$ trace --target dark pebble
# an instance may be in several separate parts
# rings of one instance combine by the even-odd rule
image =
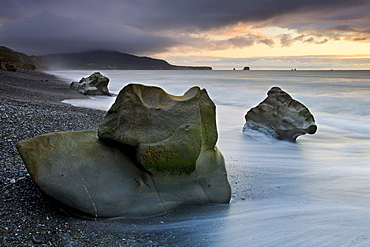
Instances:
[[[33,237],[32,235],[32,242],[36,244],[40,244],[44,242],[42,241],[44,241],[42,237],[38,235],[34,235]]]

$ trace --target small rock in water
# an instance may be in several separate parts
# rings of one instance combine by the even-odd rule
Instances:
[[[70,89],[78,91],[80,93],[87,95],[106,95],[111,96],[111,95],[108,89],[109,78],[105,76],[103,76],[100,72],[96,72],[92,74],[87,78],[83,78],[78,82],[75,81],[70,84]]]
[[[263,100],[259,105],[249,110],[245,116],[246,122],[243,129],[243,133],[247,133],[251,130],[260,132],[271,136],[277,139],[294,142],[298,136],[307,134],[313,134],[318,130],[313,116],[307,107],[292,98],[289,94],[277,87],[273,87],[267,93],[268,97]]]

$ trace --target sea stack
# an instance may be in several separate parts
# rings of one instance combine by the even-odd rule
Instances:
[[[246,122],[243,129],[243,133],[247,133],[251,130],[261,132],[280,140],[284,140],[292,142],[295,142],[298,136],[308,134],[313,134],[317,131],[317,127],[315,123],[314,117],[306,106],[295,100],[287,93],[278,87],[273,87],[267,92],[268,97],[257,106],[249,110],[245,116]]]

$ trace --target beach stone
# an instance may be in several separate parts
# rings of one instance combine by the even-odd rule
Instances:
[[[228,203],[230,199],[231,193],[226,171],[224,158],[216,146],[218,136],[216,124],[215,105],[208,95],[207,91],[198,87],[191,88],[182,96],[174,96],[167,93],[162,88],[151,86],[146,86],[139,84],[129,84],[121,90],[114,103],[99,126],[98,131],[99,138],[105,141],[134,147],[134,156],[137,161],[151,176],[162,200],[166,201],[166,208],[179,206],[177,201],[187,204]]]
[[[315,123],[314,117],[306,106],[295,100],[287,93],[278,87],[273,87],[267,93],[268,97],[257,106],[249,110],[245,116],[246,122],[243,129],[243,133],[248,133],[249,130],[255,130],[272,136],[277,139],[295,142],[298,136],[308,134],[313,134],[317,131],[317,127]]]
[[[92,74],[87,78],[83,77],[79,82],[73,81],[70,85],[70,89],[78,91],[80,93],[87,95],[106,95],[111,96],[111,95],[108,89],[109,78],[105,76],[103,76],[100,72],[96,72]]]
[[[101,142],[97,137],[95,129],[78,132],[58,132],[41,135],[31,139],[18,142],[16,146],[32,178],[45,193],[68,206],[93,217],[113,217],[133,215],[148,215],[165,212],[165,208],[148,173],[140,169],[119,149]]]
[[[214,149],[218,136],[215,117],[215,105],[209,97],[205,89],[201,90],[198,86],[190,89],[182,96],[175,96],[167,94],[164,90],[158,87],[135,84],[130,84],[121,90],[115,102],[109,110],[99,126],[98,133],[99,138],[137,147],[136,157],[141,164],[148,170],[153,173],[160,172],[175,174],[190,173],[194,171],[196,167],[196,162],[202,149]]]
[[[217,136],[215,113],[215,106],[205,90],[200,90],[197,86],[191,89],[182,96],[173,96],[156,87],[151,87],[135,84],[130,84],[120,91],[116,101],[99,127],[99,136],[96,130],[73,132],[58,132],[41,135],[31,139],[18,142],[16,146],[32,178],[45,193],[66,205],[92,217],[111,217],[155,215],[186,205],[199,205],[211,203],[229,203],[231,196],[231,190],[227,177],[224,158],[216,146]]]

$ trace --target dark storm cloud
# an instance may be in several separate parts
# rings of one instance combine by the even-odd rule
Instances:
[[[163,51],[168,47],[175,45],[177,42],[170,38],[166,38],[143,32],[135,28],[124,25],[120,23],[109,21],[96,21],[83,18],[74,18],[74,19],[56,16],[49,13],[44,13],[33,17],[26,18],[11,24],[7,29],[2,32],[1,41],[14,47],[25,47],[21,50],[30,54],[41,54],[57,52],[74,52],[101,49],[128,51],[132,53]]]
[[[342,32],[355,30],[359,33],[368,30],[369,22],[369,0],[306,0],[302,1],[292,0],[228,0],[191,0],[187,1],[157,0],[148,1],[144,0],[127,1],[121,0],[70,0],[58,1],[42,0],[33,1],[25,0],[0,0],[0,44],[22,51],[36,54],[56,52],[79,51],[102,48],[140,54],[161,52],[171,47],[181,44],[186,45],[186,40],[180,40],[181,34],[192,33],[214,30],[242,23],[259,26],[277,26],[297,29],[302,32],[307,30],[321,32],[331,36],[337,30]],[[230,38],[227,42],[216,44],[223,48],[227,45],[238,47],[249,46],[259,42],[270,46],[274,44],[272,40],[258,36],[244,36]],[[325,42],[324,38],[312,42]],[[358,39],[365,37],[354,37]]]
[[[334,2],[330,0],[313,0],[309,1],[285,0],[262,0],[258,1],[252,0],[231,0],[227,1],[221,0],[213,0],[201,1],[197,0],[181,1],[166,0],[158,1],[150,1],[136,0],[131,7],[139,12],[144,5],[148,10],[144,19],[139,15],[132,15],[128,21],[133,25],[143,28],[154,28],[158,29],[179,28],[196,28],[204,30],[214,28],[218,28],[221,26],[232,25],[239,22],[264,22],[272,20],[278,22],[281,16],[293,14],[297,16],[302,14],[319,12],[322,20],[334,14],[336,19],[340,19],[342,16],[336,16],[341,10],[351,11],[351,8],[361,6],[370,2],[365,0],[338,0]],[[350,15],[347,12],[346,17]]]

